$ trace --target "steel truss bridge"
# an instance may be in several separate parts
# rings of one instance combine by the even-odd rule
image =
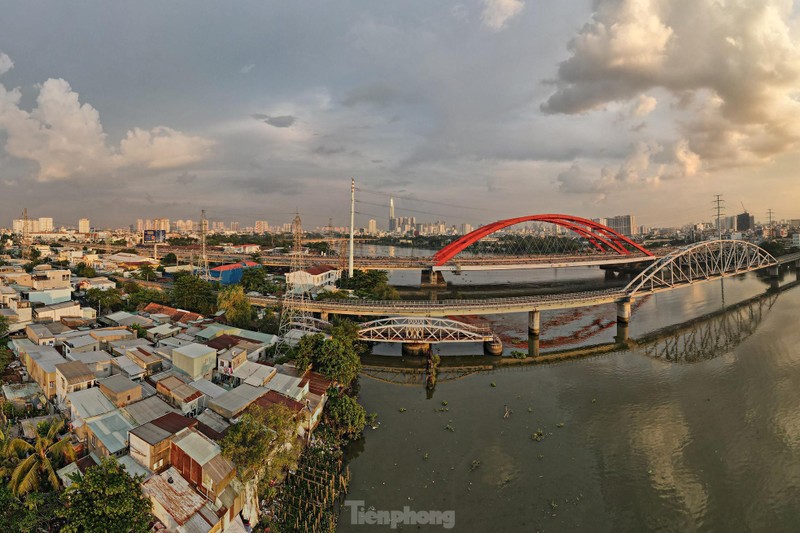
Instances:
[[[639,296],[719,279],[771,267],[776,267],[780,264],[800,260],[800,254],[785,256],[779,261],[756,245],[744,241],[732,240],[715,240],[693,244],[679,249],[660,259],[632,280],[626,288],[620,289],[493,299],[457,299],[430,301],[393,300],[385,301],[355,300],[339,300],[307,301],[303,303],[304,310],[325,314],[370,316],[441,317],[456,315],[476,315],[512,313],[564,309],[613,303],[628,303]]]
[[[359,339],[364,341],[390,343],[405,343],[409,342],[424,343],[454,342],[458,343],[471,342],[496,342],[499,338],[488,328],[478,327],[449,319],[425,317],[392,317],[360,324]]]

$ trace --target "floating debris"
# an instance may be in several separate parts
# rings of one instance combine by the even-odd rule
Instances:
[[[590,401],[593,403],[596,403],[597,399],[596,401],[596,398],[594,398]]]
[[[491,387],[495,387],[497,386],[495,382],[491,382],[490,385]]]
[[[536,457],[540,460],[542,460],[544,457],[544,455],[540,454]]]
[[[441,403],[442,406],[447,406],[448,404],[449,403],[445,400],[444,399]]]
[[[528,413],[532,413],[533,412],[533,408],[529,406],[527,409]]]
[[[454,426],[452,426],[451,424],[447,424],[444,429],[448,430],[449,431],[454,432],[455,430]]]
[[[531,439],[537,442],[538,442],[542,441],[545,437],[545,433],[540,429],[536,429],[538,430],[531,435]]]
[[[564,422],[560,422],[556,424],[556,427],[558,428],[562,428],[566,425],[565,424]]]
[[[481,461],[477,460],[473,460],[470,465],[470,471],[473,471],[479,467],[480,467],[481,463]]]
[[[423,460],[428,460],[429,458],[429,454],[427,453],[426,452],[423,456]]]
[[[400,407],[399,410],[400,413],[402,413],[406,412],[406,408],[402,407]]]

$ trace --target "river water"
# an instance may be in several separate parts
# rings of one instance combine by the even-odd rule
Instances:
[[[660,328],[716,312],[714,319],[701,319],[673,339],[667,336],[659,342],[588,358],[479,373],[452,381],[440,381],[431,398],[421,385],[403,386],[361,377],[361,400],[369,412],[378,413],[378,429],[367,429],[350,462],[352,480],[348,497],[377,510],[454,511],[455,531],[482,532],[561,531],[798,531],[800,520],[800,287],[757,299],[738,309],[735,304],[766,293],[770,281],[751,274],[659,294],[635,305],[629,335],[637,340]],[[546,314],[542,320],[541,352],[612,341],[615,333],[613,306]],[[486,319],[521,343],[526,340],[524,315]],[[350,508],[344,508],[339,521],[339,532],[390,530],[388,526],[353,525]],[[446,531],[442,525],[400,525],[404,531]],[[795,272],[784,272],[783,284],[796,280]],[[504,419],[505,405],[512,413]]]

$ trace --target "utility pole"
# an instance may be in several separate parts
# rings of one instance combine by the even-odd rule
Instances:
[[[29,222],[27,208],[23,208],[23,222],[22,237],[20,249],[21,258],[25,260],[28,256],[28,244],[29,226]]]
[[[354,227],[355,193],[355,182],[354,178],[351,178],[351,205],[350,222],[349,251],[348,276],[352,281],[354,273]]]
[[[207,224],[205,212],[204,208],[201,212],[201,242],[202,264],[202,275],[203,279],[208,280],[210,277],[208,259],[206,251],[206,236]]]
[[[772,208],[768,209],[768,218],[769,222],[768,227],[768,237],[767,235],[768,240],[772,240],[774,238],[773,231],[773,216],[774,212]]]

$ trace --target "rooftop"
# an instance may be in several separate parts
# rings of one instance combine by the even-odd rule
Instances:
[[[103,386],[117,394],[128,391],[137,387],[141,384],[135,383],[125,376],[121,374],[117,374],[99,381],[98,384]]]
[[[157,396],[151,396],[151,397],[132,403],[122,408],[136,423],[141,424],[147,423],[159,418],[166,414],[176,412],[172,407]]]
[[[178,347],[173,349],[173,353],[179,353],[189,358],[194,359],[207,356],[210,354],[216,355],[216,351],[208,346],[197,343],[193,343],[187,345]]]
[[[99,439],[110,454],[115,454],[121,451],[127,447],[128,432],[135,426],[130,420],[125,417],[121,410],[114,410],[98,416],[87,419],[86,424],[94,435]]]
[[[192,382],[191,385],[196,389],[202,392],[210,398],[216,398],[225,393],[226,391],[225,389],[205,379],[199,379]]]
[[[73,410],[80,418],[85,419],[103,414],[116,409],[116,407],[99,389],[95,387],[67,394],[67,400],[71,405]]]
[[[56,365],[57,370],[69,384],[83,383],[85,382],[94,380],[95,376],[91,369],[84,363],[79,361],[72,361],[68,362],[62,363]]]
[[[230,414],[230,416],[236,416],[248,406],[266,392],[266,388],[252,386],[247,384],[243,384],[210,401],[209,406],[223,416]]]
[[[142,484],[142,489],[145,495],[155,501],[181,526],[187,522],[202,508],[207,504],[205,498],[195,491],[186,479],[173,467],[169,468],[160,474],[154,475]]]
[[[223,265],[218,266],[211,269],[210,270],[214,272],[220,272],[250,267],[257,267],[261,266],[260,264],[252,261],[242,261],[242,262]]]

